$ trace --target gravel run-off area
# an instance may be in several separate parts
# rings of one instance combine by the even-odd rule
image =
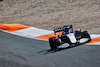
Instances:
[[[26,25],[35,27],[49,30],[53,30],[55,26],[55,28],[61,27],[65,25],[71,25],[69,24],[73,25],[75,31],[77,29],[87,30],[90,32],[88,33],[95,34],[100,34],[100,29],[99,31],[100,27],[100,0],[4,0],[0,2],[0,24],[7,23],[18,23]]]

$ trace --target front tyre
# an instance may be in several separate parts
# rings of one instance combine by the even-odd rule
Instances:
[[[82,38],[89,38],[88,42],[91,41],[91,38],[88,32],[89,31],[83,31],[82,34]]]

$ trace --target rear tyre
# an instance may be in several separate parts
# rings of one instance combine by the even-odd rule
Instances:
[[[58,46],[62,45],[61,44],[61,39],[59,38],[55,40],[55,44]]]
[[[57,47],[55,43],[56,39],[56,37],[52,37],[50,38],[49,39],[50,48],[52,49],[57,49]]]

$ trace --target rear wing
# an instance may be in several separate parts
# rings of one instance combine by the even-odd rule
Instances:
[[[70,31],[70,33],[73,33],[73,29],[72,25],[68,25],[63,27],[55,29],[54,28],[54,33],[58,32],[65,31],[65,30],[67,27]]]

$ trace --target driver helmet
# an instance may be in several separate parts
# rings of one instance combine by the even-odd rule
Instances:
[[[66,28],[65,30],[66,34],[69,34],[69,28]]]

